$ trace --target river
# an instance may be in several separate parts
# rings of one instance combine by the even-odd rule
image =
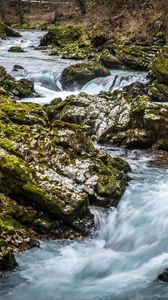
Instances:
[[[0,299],[5,300],[118,300],[142,300],[168,299],[168,285],[155,280],[160,272],[168,266],[168,244],[167,240],[168,224],[168,190],[167,186],[168,178],[168,165],[164,163],[158,163],[158,156],[151,152],[104,146],[97,146],[111,155],[123,157],[130,163],[132,170],[131,175],[132,179],[117,208],[107,210],[95,208],[93,210],[95,217],[96,231],[82,242],[71,242],[66,240],[41,242],[41,246],[17,255],[19,266],[17,270],[5,276],[0,282]],[[63,99],[72,92],[62,90],[59,80],[62,70],[67,66],[76,62],[69,60],[63,60],[49,56],[47,51],[42,52],[34,49],[38,44],[42,32],[24,31],[22,38],[9,39],[0,44],[0,65],[4,65],[9,72],[17,78],[26,77],[34,80],[36,90],[41,96],[36,98],[24,100],[42,103],[47,103],[60,95]],[[86,84],[81,90],[89,93],[96,94],[103,90],[110,91],[134,81],[146,81],[146,73],[114,70],[109,77],[96,79]],[[27,52],[19,54],[7,52],[8,48],[15,44],[21,45]],[[25,69],[17,73],[12,70],[14,64],[22,65]],[[77,94],[81,91],[77,90],[72,93]]]

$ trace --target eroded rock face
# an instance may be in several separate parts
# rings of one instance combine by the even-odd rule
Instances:
[[[61,76],[61,81],[63,89],[68,89],[73,90],[73,89],[82,87],[85,83],[95,78],[109,76],[111,72],[100,64],[95,62],[88,62],[90,63],[85,63],[72,65],[68,67],[65,69],[64,70]]]
[[[122,144],[132,147],[152,147],[164,149],[168,150],[168,140],[167,136],[168,120],[168,108],[166,106],[152,102],[151,98],[146,96],[139,96],[135,98],[131,98],[127,93],[120,91],[115,91],[112,93],[103,93],[96,96],[92,96],[82,93],[78,96],[71,96],[66,99],[66,101],[58,105],[55,111],[55,119],[60,118],[62,121],[74,123],[82,125],[96,141],[103,142]]]
[[[93,226],[93,217],[90,212],[89,208],[89,204],[105,206],[116,205],[124,191],[128,180],[126,173],[129,169],[128,164],[119,159],[109,157],[108,155],[94,148],[94,147],[87,132],[80,125],[63,122],[60,117],[55,120],[53,116],[53,107],[60,105],[61,101],[54,101],[51,106],[43,107],[34,103],[19,103],[5,96],[0,96],[0,197],[2,210],[1,215],[1,225],[0,230],[3,231],[2,239],[5,243],[5,247],[9,252],[14,248],[10,248],[9,235],[12,240],[14,245],[20,249],[27,248],[25,240],[31,236],[36,237],[36,233],[49,236],[52,232],[53,236],[58,237],[74,237],[84,236],[90,231]],[[16,235],[20,237],[20,246],[18,246]],[[25,224],[29,229],[25,231]]]

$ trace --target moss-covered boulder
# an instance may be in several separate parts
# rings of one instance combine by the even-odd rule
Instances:
[[[152,78],[156,79],[159,83],[165,84],[168,85],[168,46],[164,46],[159,53],[155,58],[152,63],[151,68],[151,74]]]
[[[12,28],[9,26],[5,24],[0,21],[0,38],[13,37],[21,37],[21,34],[20,33],[16,31]]]
[[[34,87],[33,82],[27,79],[24,79],[16,80],[9,74],[8,74],[4,68],[5,67],[0,66],[0,87],[4,90],[3,94],[8,95],[12,95],[18,99],[28,97],[33,95],[35,91],[34,92]]]
[[[61,76],[61,81],[63,89],[70,90],[68,89],[72,90],[76,88],[80,88],[87,82],[95,78],[109,76],[111,72],[100,64],[95,62],[91,62],[89,63],[84,63],[72,65],[68,67],[65,69],[64,70]]]
[[[8,52],[12,52],[21,53],[26,52],[19,46],[11,46],[8,51]]]
[[[63,102],[59,99],[57,99],[47,106],[43,106],[33,103],[21,103],[1,95],[0,98],[0,233],[3,247],[0,251],[1,269],[4,269],[5,260],[8,256],[8,269],[11,265],[12,251],[17,251],[37,245],[36,238],[48,237],[63,238],[80,238],[88,233],[93,226],[93,217],[90,212],[89,205],[94,204],[102,206],[116,206],[127,185],[128,178],[126,174],[129,170],[129,165],[122,160],[111,157],[95,148],[94,147],[87,132],[79,124],[64,122],[60,116],[55,117],[55,111],[62,109]]]
[[[82,93],[78,96],[69,96],[63,103],[58,105],[55,111],[55,119],[59,118],[63,121],[77,124],[83,126],[96,141],[102,142],[122,144],[132,147],[150,147],[168,150],[168,138],[167,134],[168,122],[168,106],[152,102],[151,98],[147,96],[137,96],[133,99],[127,92],[118,91],[111,93],[102,93],[97,96],[93,96]]]
[[[82,59],[86,57],[88,53],[89,53],[93,50],[91,50],[92,46],[89,38],[85,30],[82,26],[72,25],[63,25],[55,26],[53,25],[49,27],[47,34],[46,34],[42,37],[40,42],[40,46],[46,46],[50,45],[53,46],[53,51],[52,49],[51,55],[60,55],[64,57],[62,58]]]

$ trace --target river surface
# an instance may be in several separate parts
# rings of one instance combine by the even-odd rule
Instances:
[[[168,299],[168,285],[155,280],[160,272],[164,270],[168,265],[168,163],[159,163],[156,155],[151,153],[137,150],[129,151],[125,149],[105,146],[98,146],[111,155],[123,157],[130,163],[132,170],[131,175],[132,179],[117,208],[107,210],[95,208],[93,210],[95,217],[96,231],[82,242],[58,241],[52,241],[42,242],[40,247],[18,254],[16,258],[19,264],[18,270],[7,275],[0,281],[0,299],[6,300],[125,300]],[[49,56],[47,52],[42,52],[33,48],[38,45],[41,32],[25,32],[21,38],[7,40],[0,45],[0,65],[4,65],[16,78],[26,77],[34,79],[36,91],[42,96],[30,100],[41,103],[47,103],[57,96],[64,98],[73,92],[62,90],[59,80],[62,70],[67,66],[75,62]],[[81,90],[95,95],[102,90],[112,90],[134,81],[146,81],[146,73],[136,72],[113,70],[108,78],[99,78],[87,83]],[[27,52],[22,54],[8,53],[9,46],[20,43]],[[19,73],[12,71],[14,63],[24,66],[24,70]],[[77,94],[81,91],[77,90],[72,93]]]

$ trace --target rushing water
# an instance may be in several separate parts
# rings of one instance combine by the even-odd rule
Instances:
[[[33,80],[35,84],[35,89],[37,93],[41,95],[41,97],[34,99],[27,99],[27,101],[34,101],[40,103],[49,103],[53,99],[57,97],[61,97],[64,99],[72,93],[71,91],[63,91],[59,80],[62,72],[64,68],[68,66],[78,62],[71,60],[64,60],[57,57],[49,56],[49,51],[41,51],[36,49],[39,44],[39,39],[45,33],[40,31],[25,31],[21,32],[23,36],[20,38],[12,38],[2,42],[0,46],[0,65],[3,65],[14,77],[18,78],[26,77]],[[110,76],[103,78],[98,78],[91,81],[85,85],[80,89],[74,90],[72,94],[78,94],[82,91],[91,94],[97,94],[103,91],[111,91],[118,88],[121,88],[127,85],[136,81],[143,82],[147,81],[145,72],[130,71],[122,70],[112,70]],[[23,53],[12,53],[7,50],[13,45],[19,45],[27,52]],[[24,68],[23,70],[13,71],[14,64],[20,65]]]
[[[19,266],[18,270],[7,275],[0,282],[0,299],[6,300],[123,300],[168,299],[168,285],[155,280],[160,272],[168,266],[168,243],[167,239],[168,227],[168,190],[167,186],[168,178],[168,167],[164,165],[158,165],[155,155],[139,151],[128,151],[121,149],[106,147],[100,147],[111,155],[123,157],[129,162],[132,168],[132,179],[118,207],[107,211],[102,209],[94,208],[96,230],[94,234],[81,242],[59,241],[49,241],[41,243],[41,247],[26,251],[16,256]],[[43,96],[32,101],[44,103],[59,95],[65,96],[68,92],[61,91],[59,77],[63,69],[74,61],[65,61],[58,58],[49,57],[47,52],[41,52],[32,48],[38,45],[41,32],[24,32],[23,38],[7,40],[0,47],[0,65],[3,64],[11,73],[17,77],[25,76],[34,79],[36,89]],[[135,79],[145,80],[143,73],[134,72],[112,71],[112,77],[96,79],[85,85],[82,90],[92,93],[97,93],[101,90],[110,90],[118,86],[122,86]],[[8,53],[7,49],[14,43],[23,45],[21,46],[29,52],[21,54]],[[12,70],[14,63],[22,65],[25,69],[17,75]]]

